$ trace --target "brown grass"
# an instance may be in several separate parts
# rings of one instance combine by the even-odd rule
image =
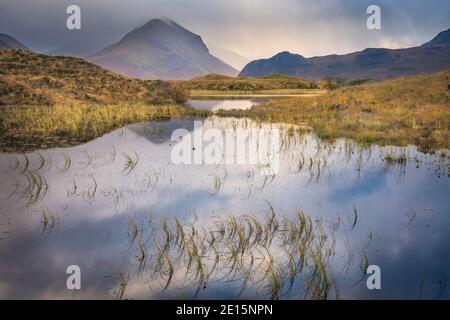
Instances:
[[[174,105],[162,106],[155,106],[144,104],[123,104],[97,105],[74,103],[65,105],[43,106],[0,106],[0,151],[28,151],[40,148],[74,145],[91,140],[115,129],[133,123],[154,120],[162,120],[190,116],[203,117],[207,116],[209,112]]]
[[[77,103],[96,104],[139,103],[160,104],[183,103],[187,98],[179,88],[168,82],[160,81],[145,81],[129,78],[110,72],[79,58],[60,56],[54,57],[21,50],[0,50],[0,105],[48,105]]]
[[[416,76],[357,86],[342,88],[317,97],[301,97],[279,100],[274,100],[245,111],[222,111],[217,114],[224,116],[247,117],[263,121],[292,123],[307,125],[320,137],[326,139],[351,138],[361,143],[404,146],[410,144],[414,144],[424,151],[430,151],[442,148],[450,148],[450,93],[449,89],[450,81],[450,70],[434,74]]]
[[[54,57],[21,50],[0,50],[0,151],[26,151],[41,148],[72,145],[87,141],[130,123],[186,116],[206,116],[208,112],[195,110],[177,105],[185,102],[187,97],[183,89],[169,82],[159,81],[143,81],[124,77],[105,70],[84,60],[72,57]]]
[[[172,83],[176,84],[187,90],[193,90],[197,91],[202,90],[226,92],[241,91],[253,92],[257,91],[276,90],[284,90],[288,89],[292,90],[299,89],[330,89],[335,87],[336,83],[332,81],[310,81],[302,79],[281,75],[275,75],[262,78],[246,78],[230,77],[212,74],[207,76],[197,77],[187,81],[173,81]]]

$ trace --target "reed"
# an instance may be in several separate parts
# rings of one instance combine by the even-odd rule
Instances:
[[[128,124],[153,120],[165,120],[173,118],[190,117],[206,117],[210,112],[174,105],[152,105],[141,103],[127,104],[123,103],[113,104],[89,104],[77,102],[64,104],[29,106],[3,106],[0,115],[0,151],[27,151],[31,150],[74,145],[91,140]]]
[[[428,152],[450,147],[450,111],[448,107],[450,100],[450,92],[447,87],[450,70],[428,75],[421,75],[341,88],[317,97],[301,97],[275,100],[271,100],[264,104],[255,106],[249,110],[243,110],[219,111],[216,115],[226,117],[247,117],[258,121],[290,123],[300,125],[313,132],[323,140],[334,140],[338,138],[350,138],[361,144],[368,145],[374,144],[405,146],[409,144],[417,145],[420,150]]]
[[[271,299],[279,299],[291,294],[310,299],[327,299],[335,283],[329,265],[334,255],[335,237],[331,228],[322,226],[322,220],[314,221],[300,209],[292,218],[278,215],[273,207],[269,202],[267,211],[261,219],[252,214],[236,215],[231,214],[221,218],[215,218],[207,223],[195,221],[183,221],[176,216],[171,220],[164,218],[159,221],[153,219],[147,220],[148,231],[142,229],[142,236],[149,238],[145,246],[141,241],[137,246],[138,274],[147,275],[158,285],[161,294],[172,288],[193,287],[193,298],[203,291],[210,281],[238,282],[239,286],[236,291],[236,297],[240,297],[248,287],[264,292],[265,297]],[[130,222],[131,245],[137,237],[137,226]],[[185,275],[180,279],[180,273]]]

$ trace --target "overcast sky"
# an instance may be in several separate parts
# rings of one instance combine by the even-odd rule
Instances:
[[[429,40],[439,32],[450,28],[450,0],[444,0],[251,0],[67,0],[0,0],[0,32],[11,34],[30,48],[44,52],[65,45],[70,41],[89,42],[99,47],[112,43],[131,30],[153,18],[169,18],[202,37],[207,44],[213,44],[241,54],[251,59],[256,58],[268,57],[285,50],[301,54],[307,57],[336,53],[341,54],[363,49],[367,47],[386,47],[395,48],[419,45]],[[82,9],[82,31],[70,31],[66,29],[66,7],[71,4],[78,4]],[[366,28],[366,10],[369,4],[378,4],[382,10],[382,30],[370,31]]]

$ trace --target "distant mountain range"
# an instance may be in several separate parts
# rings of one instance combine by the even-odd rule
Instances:
[[[141,27],[134,30],[125,35],[121,40],[92,56],[86,58],[87,60],[114,72],[131,77],[143,79],[162,79],[166,80],[175,79],[189,79],[196,76],[216,73],[233,76],[237,75],[238,71],[211,54],[199,35],[194,34],[173,21],[157,19],[153,19]]]
[[[283,74],[310,80],[329,79],[359,79],[364,78],[383,79],[416,74],[436,72],[450,68],[450,29],[440,33],[432,40],[421,46],[403,49],[393,49],[371,48],[358,52],[342,55],[331,55],[319,57],[305,58],[300,55],[287,52],[282,52],[268,59],[255,60],[246,65],[239,75],[241,77],[261,77],[273,74]]]
[[[238,71],[212,54],[199,35],[194,34],[171,20],[154,19],[130,32],[117,42],[84,59],[111,71],[130,77],[142,79],[184,80],[208,74],[221,74],[229,76],[236,76]],[[343,55],[330,55],[319,57],[306,58],[300,55],[287,52],[282,52],[268,59],[255,60],[247,64],[240,73],[239,77],[263,77],[276,74],[281,74],[309,80],[338,79],[383,79],[409,75],[436,72],[450,68],[450,29],[438,34],[435,38],[421,46],[402,49],[369,48],[362,51]],[[94,47],[94,43],[77,38],[77,40],[48,53],[54,55],[82,56]],[[244,64],[246,58],[222,48],[214,48],[213,52],[231,64],[237,67]],[[0,33],[0,49],[21,49],[31,51],[26,46],[9,35]],[[85,43],[79,49],[77,43]]]
[[[0,33],[0,49],[16,49],[29,50],[27,47],[11,36],[3,33]]]

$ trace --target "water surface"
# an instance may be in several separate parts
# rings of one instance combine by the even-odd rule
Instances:
[[[222,270],[223,263],[197,286],[198,276],[178,267],[169,275],[169,261],[160,261],[156,248],[163,251],[165,222],[175,230],[175,216],[188,232],[194,224],[198,231],[221,219],[251,215],[263,221],[273,212],[279,217],[295,220],[300,211],[311,217],[312,224],[327,236],[322,246],[333,249],[326,267],[334,283],[328,298],[375,299],[450,298],[448,287],[450,255],[450,204],[449,151],[423,155],[414,148],[379,147],[363,148],[348,140],[325,143],[311,134],[301,135],[288,126],[252,122],[246,119],[224,119],[214,117],[203,120],[203,128],[232,129],[238,134],[256,128],[269,131],[276,128],[281,130],[280,170],[272,176],[263,175],[259,165],[176,165],[170,160],[174,142],[169,139],[174,129],[184,128],[191,132],[197,130],[191,120],[133,124],[78,147],[43,150],[27,154],[0,154],[0,298],[128,298],[132,299],[183,298],[271,298],[270,280],[263,275],[267,268],[254,268],[244,277],[247,261],[243,261],[238,273],[230,275]],[[366,264],[377,264],[382,270],[382,290],[367,290],[363,271]],[[312,270],[303,270],[291,289],[285,277],[278,298],[295,299],[304,298],[302,285],[307,280],[300,275]],[[72,291],[66,288],[66,267],[77,264],[82,269],[82,290]],[[277,251],[282,257],[273,264],[273,269],[283,266],[283,243]],[[204,257],[204,267],[211,271],[215,257]],[[254,267],[266,253],[255,254]],[[203,242],[198,249],[205,250],[209,242]],[[144,264],[142,257],[143,247],[147,248]],[[195,262],[183,261],[185,265],[196,266]],[[388,161],[392,157],[398,161]]]
[[[235,109],[240,110],[245,110],[249,109],[253,106],[260,104],[263,101],[260,99],[242,99],[244,98],[236,99],[221,99],[217,98],[215,99],[192,99],[188,101],[188,105],[194,108],[198,109],[215,111],[222,110],[231,110]]]

